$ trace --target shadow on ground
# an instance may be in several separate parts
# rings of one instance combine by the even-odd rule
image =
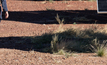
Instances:
[[[43,52],[47,52],[51,53],[52,52],[51,45],[52,37],[55,35],[53,34],[48,33],[50,34],[45,34],[40,36],[30,37],[1,37],[0,40],[0,48],[12,49],[16,49],[26,51],[35,50],[33,51]],[[59,34],[58,38],[59,36],[59,39],[65,40],[64,42],[71,41],[72,43],[71,42],[69,46],[66,42],[66,45],[68,45],[67,49],[71,50],[69,51],[81,52],[85,52],[90,51],[89,48],[90,50],[89,45],[91,44],[92,40],[96,38],[101,41],[103,42],[103,40],[107,40],[107,35],[103,33],[93,33],[93,31],[86,30],[82,32],[85,32],[85,34],[81,35],[78,37],[76,37],[75,32],[72,32],[71,36],[69,30],[67,33],[66,31],[61,33],[57,33],[58,36]],[[88,36],[89,34],[89,38],[85,37],[85,35]],[[62,41],[60,40],[59,40],[59,42]],[[63,43],[60,43],[61,44],[63,45]]]
[[[60,19],[62,20],[64,17],[64,23],[67,24],[71,24],[75,23],[82,24],[93,24],[94,23],[103,24],[107,23],[107,15],[105,14],[97,14],[97,11],[95,10],[66,10],[58,11],[47,9],[47,11],[9,11],[10,15],[10,16],[7,20],[15,21],[26,22],[30,23],[43,24],[58,24],[58,23],[55,18],[58,13]]]
[[[0,40],[0,48],[13,49],[21,50],[26,51],[31,51],[32,50],[41,52],[50,52],[49,48],[50,50],[50,45],[48,42],[48,44],[46,43],[42,43],[44,41],[42,40],[41,39],[41,43],[34,43],[32,40],[32,37],[1,37]],[[42,51],[44,50],[42,49],[46,50],[44,49],[48,48],[48,51]],[[39,37],[34,37],[37,38]],[[42,36],[41,35],[41,37],[42,37]],[[40,40],[39,39],[39,41],[40,41]]]
[[[19,1],[50,1],[48,0],[16,0]],[[52,0],[55,1],[72,1],[70,0]],[[74,1],[80,1],[78,0],[71,0]],[[81,0],[84,1],[90,1],[88,0]]]
[[[50,1],[48,0],[16,0],[19,1]],[[55,1],[71,1],[69,0],[52,0]],[[77,0],[71,0],[74,1],[79,1]],[[88,0],[84,0],[82,1],[86,1]]]

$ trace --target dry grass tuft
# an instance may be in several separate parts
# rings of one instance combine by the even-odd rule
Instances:
[[[106,52],[107,46],[107,40],[104,40],[101,44],[100,41],[96,38],[92,41],[94,42],[91,46],[93,52],[96,52],[97,55],[101,57],[106,56],[107,54],[107,50]]]
[[[63,24],[64,22],[64,17],[61,21],[59,15],[57,13],[57,16],[55,18],[59,24]]]

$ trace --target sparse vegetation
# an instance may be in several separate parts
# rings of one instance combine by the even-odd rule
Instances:
[[[59,50],[57,54],[61,55],[65,55],[66,52],[62,49],[60,50]]]
[[[55,11],[55,9],[50,8],[46,8],[47,11]]]
[[[76,24],[76,22],[72,23],[75,24]]]
[[[105,40],[101,43],[96,37],[93,41],[93,44],[91,45],[92,51],[97,53],[97,55],[101,57],[106,56],[107,50],[106,52],[107,46],[107,40]]]
[[[56,35],[52,37],[51,46],[53,54],[54,52],[58,52],[58,41],[59,43],[58,35],[54,34]]]
[[[63,55],[66,57],[64,58],[68,58],[73,55],[72,53],[68,52],[63,49],[61,49],[56,53],[54,54]]]
[[[97,1],[95,0],[87,0],[90,1]]]
[[[104,43],[101,44],[101,43],[95,41],[96,36],[98,39],[97,41],[102,41],[107,40],[107,38],[106,33],[102,32],[100,32],[96,29],[98,28],[97,25],[94,24],[94,26],[92,26],[88,29],[82,30],[70,28],[71,29],[66,29],[66,30],[61,27],[64,25],[60,24],[60,29],[56,29],[58,30],[53,33],[49,34],[45,34],[39,37],[33,38],[32,42],[33,44],[38,43],[38,45],[36,45],[36,47],[43,50],[44,48],[45,50],[45,52],[48,52],[46,51],[54,53],[62,54],[66,56],[67,56],[67,52],[71,51],[72,52],[93,52],[91,49],[95,50],[93,51],[96,52],[98,56],[104,56],[105,54],[105,50],[106,44]],[[48,47],[45,46],[44,45],[44,44],[48,44]],[[63,31],[61,30],[62,28],[63,30]],[[44,47],[45,47],[47,48],[45,49]],[[94,43],[93,41],[94,39]],[[66,49],[66,53],[65,51]]]
[[[54,0],[49,0],[50,3],[54,2],[52,1]]]
[[[61,21],[59,15],[57,13],[57,16],[55,18],[59,24],[63,24],[64,22],[64,17]]]
[[[105,56],[102,58],[97,56],[97,51],[92,53],[92,52],[90,48],[94,49],[89,45],[94,45],[94,39],[96,39],[97,37],[98,44],[104,44],[103,41],[107,40],[107,34],[105,34],[105,32],[107,33],[107,25],[103,23],[107,23],[106,21],[107,15],[97,14],[96,9],[96,2],[86,2],[86,0],[84,0],[85,2],[73,1],[75,0],[69,1],[53,1],[53,3],[50,3],[49,0],[48,1],[38,0],[8,0],[7,4],[9,9],[10,15],[9,19],[4,20],[1,21],[0,28],[0,58],[1,56],[0,63],[2,65],[48,65],[105,65],[107,64],[106,60],[107,60],[106,54],[101,52],[98,54],[100,56]],[[78,17],[86,16],[86,18],[91,19],[92,19],[92,21],[84,22],[83,21],[79,22],[73,21],[73,18],[77,16]],[[55,36],[57,37],[58,41],[56,46],[58,50],[55,54],[53,53],[54,51],[52,47],[51,40],[52,42]],[[56,21],[55,17],[57,12],[59,15],[60,20],[62,20],[64,17],[64,24],[59,24]],[[88,8],[87,12],[83,9]],[[73,22],[75,22],[76,25],[73,25]],[[88,29],[87,29],[89,26],[92,28]],[[100,27],[102,27],[102,29],[97,29]],[[96,25],[94,26],[90,26],[91,25]],[[96,20],[96,24],[94,23]],[[106,29],[105,30],[105,31],[102,30]],[[65,29],[68,28],[70,29]],[[104,52],[106,51],[105,49]],[[46,9],[47,7],[47,11]],[[4,19],[4,15],[3,18]]]

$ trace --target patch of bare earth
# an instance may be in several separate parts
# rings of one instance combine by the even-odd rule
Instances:
[[[7,3],[8,9],[10,12],[10,18],[7,20],[2,20],[0,24],[0,38],[3,38],[0,41],[1,44],[6,43],[2,46],[0,46],[0,65],[107,65],[107,57],[96,57],[96,54],[94,53],[77,53],[72,56],[68,58],[65,58],[65,56],[59,55],[55,55],[48,53],[44,53],[36,51],[25,51],[20,49],[14,49],[14,45],[12,49],[11,44],[11,43],[14,44],[14,42],[9,38],[14,37],[35,36],[39,36],[45,33],[48,33],[56,30],[59,26],[59,24],[44,24],[46,23],[41,24],[41,22],[39,25],[40,19],[44,18],[43,17],[43,16],[38,19],[39,18],[39,14],[37,17],[38,11],[46,11],[46,9],[53,9],[58,11],[59,10],[82,10],[86,9],[93,10],[97,10],[97,7],[96,2],[92,2],[80,1],[82,2],[74,1],[58,1],[58,2],[56,1],[52,3],[43,1],[21,1],[11,0],[7,0]],[[63,27],[66,28],[75,27],[73,28],[78,28],[82,29],[87,28],[95,24],[75,24],[77,25],[71,24],[64,24]],[[107,30],[106,29],[105,27],[107,26],[106,24],[97,24],[98,28]],[[31,15],[25,15],[29,13],[36,15],[36,18],[35,16],[32,23],[32,20]],[[10,41],[8,42],[10,43],[9,45],[10,47],[5,48],[5,44],[8,43],[7,39],[8,37]],[[34,13],[30,11],[32,11],[37,11]],[[42,20],[42,23],[44,21],[46,20]],[[43,14],[42,12],[41,16]],[[34,19],[38,18],[37,19],[37,20]],[[31,17],[31,21],[30,19]],[[27,17],[28,16],[30,17]]]

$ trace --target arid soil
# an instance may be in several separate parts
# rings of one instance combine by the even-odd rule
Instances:
[[[70,28],[70,27],[82,29],[87,28],[94,25],[96,22],[96,24],[98,27],[99,28],[106,29],[107,15],[105,14],[97,14],[97,6],[96,2],[78,1],[56,1],[52,3],[44,1],[33,1],[15,0],[7,0],[7,4],[10,16],[8,19],[3,19],[0,24],[0,65],[107,65],[107,57],[99,57],[94,53],[76,53],[72,56],[68,58],[62,55],[56,55],[48,53],[44,53],[40,51],[36,50],[38,51],[32,49],[33,45],[28,43],[32,40],[27,39],[23,39],[23,38],[33,36],[39,36],[43,34],[55,31],[59,26],[58,22],[55,20],[56,14],[60,14],[58,15],[62,18],[60,19],[65,18],[65,22],[64,23],[63,28]],[[87,21],[82,20],[78,21],[74,19],[76,17],[85,17],[89,20]],[[24,40],[27,43],[20,42],[20,41]],[[75,26],[74,24],[75,22]]]

